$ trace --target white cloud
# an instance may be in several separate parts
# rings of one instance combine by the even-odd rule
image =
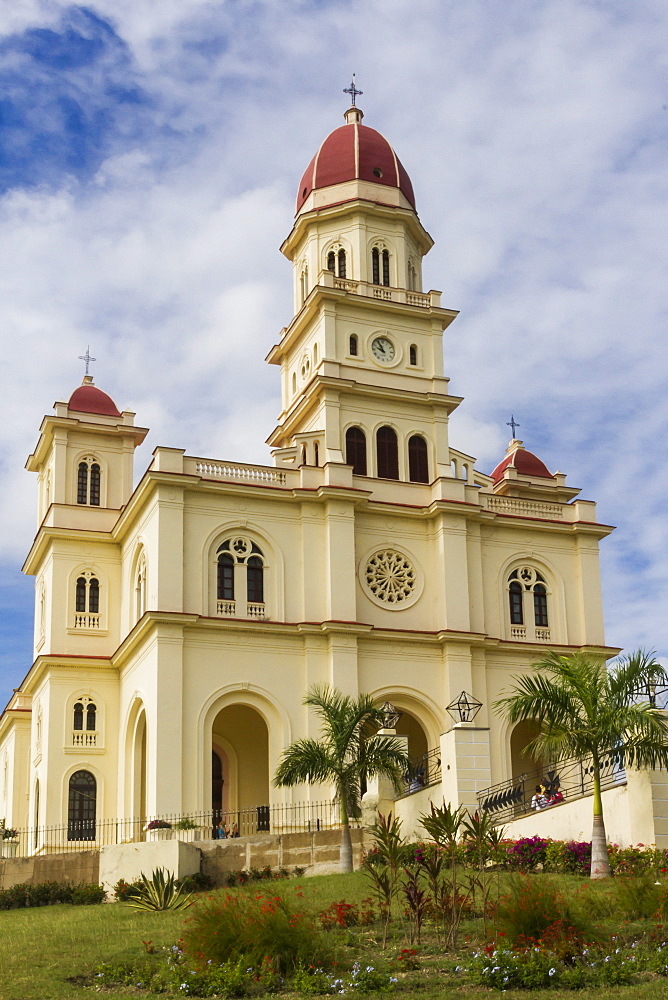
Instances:
[[[438,242],[425,263],[426,283],[444,289],[443,303],[463,311],[446,335],[445,365],[453,393],[467,396],[452,420],[452,444],[478,456],[485,472],[503,455],[511,410],[519,420],[524,443],[599,502],[599,518],[620,527],[602,546],[609,642],[630,647],[642,642],[668,652],[666,621],[665,443],[668,414],[664,342],[667,307],[666,57],[663,50],[668,10],[656,2],[527,4],[519,0],[480,2],[415,0],[408,19],[404,0],[328,3],[200,3],[99,0],[91,8],[110,19],[130,50],[132,75],[152,98],[150,134],[120,138],[89,184],[65,177],[48,189],[11,190],[0,201],[0,297],[3,303],[3,488],[0,494],[5,559],[16,564],[33,536],[34,482],[22,469],[43,412],[74,389],[82,373],[77,358],[90,342],[97,382],[152,429],[140,461],[160,442],[227,459],[266,460],[264,441],[279,408],[277,371],[262,360],[291,313],[291,272],[276,249],[291,225],[297,179],[323,136],[340,123],[346,100],[340,91],[355,69],[368,124],[386,133],[412,176],[422,221]],[[58,5],[26,5],[21,14],[0,17],[1,32],[57,22]]]

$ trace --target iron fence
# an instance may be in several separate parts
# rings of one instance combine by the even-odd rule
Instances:
[[[532,810],[531,801],[536,791],[536,786],[544,785],[548,801],[558,790],[564,799],[551,804],[549,808],[581,798],[593,792],[593,767],[591,759],[572,758],[519,775],[509,780],[489,787],[477,793],[479,808],[491,814],[498,823],[521,817]],[[626,779],[623,749],[618,748],[601,755],[601,788],[605,789],[624,783]]]
[[[410,766],[405,776],[405,785],[400,797],[411,794],[441,782],[441,753],[439,747],[411,761]]]
[[[98,849],[105,846],[170,839],[178,839],[193,842],[232,839],[263,833],[281,833],[309,832],[337,828],[339,824],[339,806],[336,800],[317,802],[265,805],[225,812],[218,810],[199,813],[177,814],[126,819],[84,819],[60,825],[34,827],[17,830],[15,837],[0,839],[0,858],[19,857]]]

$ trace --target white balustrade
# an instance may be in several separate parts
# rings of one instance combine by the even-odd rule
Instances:
[[[265,607],[264,603],[249,603],[247,606],[247,615],[249,618],[260,619],[265,619]]]
[[[518,639],[522,640],[526,639],[526,626],[512,625],[511,628],[511,639]]]
[[[74,618],[74,629],[95,630],[99,630],[101,626],[100,617],[101,617],[99,613],[80,613],[76,612]]]
[[[549,518],[554,519],[563,519],[563,511],[561,505],[515,498],[492,496],[488,499],[489,509],[501,513],[512,514],[520,516]]]
[[[73,730],[71,744],[74,747],[84,748],[96,747],[97,745],[98,731],[89,731]]]
[[[208,478],[245,480],[257,483],[265,483],[285,485],[287,481],[286,472],[269,467],[251,466],[241,466],[215,462],[197,461],[195,466],[196,474]]]
[[[223,616],[234,616],[236,611],[236,601],[218,600],[217,603],[217,614]]]

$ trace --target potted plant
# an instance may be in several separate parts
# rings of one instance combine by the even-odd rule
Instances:
[[[19,837],[19,830],[3,826],[0,830],[0,856],[7,858],[15,857],[18,851]]]
[[[149,822],[144,829],[146,833],[146,841],[153,841],[167,840],[172,838],[173,831],[172,826],[168,821],[160,819],[154,819]]]
[[[177,839],[189,842],[201,839],[200,834],[200,826],[190,817],[182,817],[174,823],[173,829],[177,832]]]

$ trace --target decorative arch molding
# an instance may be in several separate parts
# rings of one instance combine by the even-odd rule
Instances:
[[[78,771],[86,771],[92,775],[96,783],[96,819],[106,815],[105,805],[105,780],[101,771],[87,759],[80,758],[63,772],[60,798],[61,802],[61,822],[64,826],[68,826],[69,787],[71,777]]]
[[[211,531],[203,544],[202,577],[202,589],[204,613],[211,617],[217,617],[217,558],[218,550],[224,541],[237,536],[247,537],[258,545],[262,552],[265,575],[265,617],[280,621],[284,620],[284,586],[285,574],[283,554],[279,546],[263,527],[254,522],[244,518],[231,520]]]
[[[339,236],[328,241],[323,248],[321,262],[321,269],[327,271],[333,272],[338,278],[350,278],[353,273],[352,262],[353,264],[352,250],[352,246],[349,241]]]
[[[136,818],[140,811],[139,806],[140,793],[136,787],[137,775],[136,747],[139,729],[141,724],[145,727],[147,756],[150,737],[149,717],[143,692],[136,691],[127,706],[123,723],[121,744],[124,749],[123,787],[117,790],[120,809],[120,814],[130,818]]]
[[[500,617],[500,634],[508,640],[512,639],[508,597],[509,577],[512,572],[528,565],[542,575],[547,592],[549,619],[549,638],[537,640],[553,643],[567,643],[566,610],[566,595],[564,581],[562,575],[544,555],[533,550],[526,550],[520,553],[516,553],[506,559],[500,567],[497,583],[498,589],[498,605]],[[534,641],[533,628],[528,628],[527,641]]]
[[[128,591],[130,604],[129,626],[130,630],[141,618],[147,609],[148,585],[148,562],[144,540],[140,537],[136,542],[130,563],[130,570]]]
[[[218,713],[225,708],[237,705],[241,705],[254,709],[266,724],[268,735],[269,763],[270,778],[278,762],[281,752],[292,741],[291,726],[287,711],[276,703],[275,696],[265,689],[253,684],[242,685],[232,684],[221,688],[209,696],[203,704],[199,712],[196,723],[197,733],[197,785],[199,801],[195,808],[200,811],[208,811],[211,786],[211,753],[213,724]],[[286,796],[285,801],[291,800]]]
[[[440,746],[440,735],[444,730],[446,722],[442,712],[436,702],[429,698],[421,692],[416,693],[415,689],[401,685],[386,685],[369,692],[375,701],[382,703],[389,701],[400,711],[404,710],[413,716],[421,725],[427,738],[429,750]]]

